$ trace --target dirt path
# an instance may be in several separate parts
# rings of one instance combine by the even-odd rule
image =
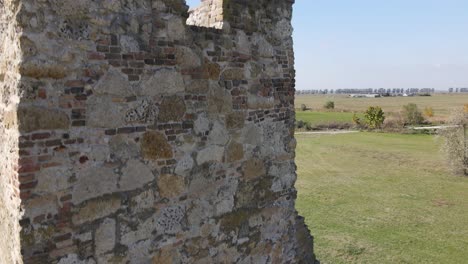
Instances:
[[[440,129],[455,128],[460,126],[454,125],[443,125],[441,126],[436,126],[420,127],[410,127],[410,129],[418,130],[433,129]]]

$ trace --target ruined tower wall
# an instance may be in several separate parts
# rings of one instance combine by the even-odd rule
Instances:
[[[294,209],[296,174],[294,160],[294,61],[291,33],[292,0],[260,1],[231,0],[223,2],[223,28],[187,26],[188,8],[183,0],[128,0],[116,1],[74,0],[22,0],[16,16],[22,36],[15,38],[21,47],[20,82],[8,81],[9,85],[20,90],[21,96],[17,110],[20,154],[19,169],[20,191],[24,213],[21,222],[21,247],[25,263],[313,263],[312,240],[302,220]]]
[[[18,1],[0,1],[0,113],[0,223],[0,232],[1,236],[0,249],[0,262],[5,263],[21,263],[20,246],[20,228],[19,224],[20,216],[20,207],[19,186],[17,170],[18,156],[18,143],[19,137],[17,121],[17,112],[16,110],[19,99],[18,89],[20,80],[18,69],[21,57],[18,40],[19,36],[16,26],[16,14],[18,5]]]
[[[187,24],[190,25],[202,27],[208,27],[220,29],[223,28],[223,0],[202,0],[201,4],[195,8],[189,11],[189,17],[187,20]]]

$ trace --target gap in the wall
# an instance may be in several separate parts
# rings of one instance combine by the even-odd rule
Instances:
[[[186,3],[189,7],[189,9],[192,9],[196,8],[201,5],[202,0],[186,0]]]

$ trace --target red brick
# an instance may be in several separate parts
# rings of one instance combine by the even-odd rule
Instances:
[[[38,97],[42,99],[47,99],[47,93],[45,89],[39,89],[38,92]]]
[[[19,178],[19,182],[22,183],[26,183],[31,182],[35,180],[35,174],[22,174],[22,175],[20,174],[18,178]]]
[[[32,135],[32,140],[38,140],[50,138],[51,134],[47,132],[43,132],[45,133],[36,133]]]
[[[92,52],[88,53],[88,59],[93,60],[103,60],[105,59],[105,55],[97,52]]]
[[[28,189],[32,189],[33,188],[37,185],[37,181],[33,181],[33,182],[24,183],[20,184],[20,190]]]
[[[30,164],[21,164],[18,170],[18,173],[23,173],[36,172],[40,170],[40,166],[38,164],[34,164],[28,163]]]
[[[33,194],[29,191],[25,191],[21,190],[20,194],[20,198],[21,200],[25,200],[29,199],[32,195]]]
[[[42,168],[46,168],[55,167],[61,166],[63,164],[56,162],[50,162],[52,163],[48,163],[42,164]]]

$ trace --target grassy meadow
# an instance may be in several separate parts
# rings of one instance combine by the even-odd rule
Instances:
[[[444,117],[448,116],[451,110],[456,107],[462,107],[463,105],[468,103],[468,94],[436,94],[429,97],[418,96],[412,97],[393,97],[371,98],[350,98],[345,95],[304,95],[296,96],[296,107],[300,107],[302,103],[313,110],[322,109],[324,104],[328,101],[335,101],[335,109],[340,110],[345,110],[353,112],[363,112],[370,106],[380,106],[386,112],[397,112],[401,110],[402,106],[411,103],[416,103],[421,110],[427,107],[432,107],[434,110],[435,116]]]
[[[331,135],[297,135],[298,144],[296,161],[298,166],[298,180],[296,184],[298,191],[297,209],[304,216],[315,239],[315,248],[318,259],[325,263],[468,263],[468,178],[454,176],[449,173],[441,155],[436,137],[428,135],[407,135],[383,133],[362,133]]]
[[[299,112],[299,110],[296,114],[296,119],[308,122],[313,125],[332,123],[348,123],[352,122],[352,120],[354,113],[350,112],[313,112],[305,111]],[[357,115],[361,118],[365,115],[361,113]]]

